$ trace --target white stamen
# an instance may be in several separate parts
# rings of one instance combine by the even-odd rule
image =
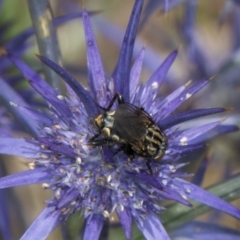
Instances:
[[[112,180],[112,176],[110,175],[108,176],[107,177],[107,182],[110,182]]]
[[[188,138],[184,136],[184,138],[183,136],[180,140],[180,145],[183,146],[187,145]]]
[[[82,159],[79,157],[76,158],[76,163],[80,165],[82,163]]]
[[[192,191],[188,188],[185,188],[186,193],[190,193]]]
[[[118,206],[121,212],[122,211],[124,210],[124,206],[121,204],[118,205]]]
[[[105,218],[107,218],[111,215],[110,214],[108,211],[104,210],[103,213],[102,213]]]
[[[75,200],[71,202],[70,205],[72,206],[76,205],[77,202]]]
[[[44,159],[48,159],[50,157],[46,154],[42,154],[41,152],[40,157],[40,158]]]
[[[129,191],[128,192],[129,196],[132,197],[133,197],[133,193]]]
[[[182,198],[185,198],[183,199],[188,200],[187,196],[183,194],[181,194]]]
[[[10,105],[16,107],[18,106],[18,104],[11,102],[10,101]]]
[[[42,187],[45,189],[49,188],[49,184],[48,183],[44,183],[43,182]]]
[[[192,95],[193,94],[187,93],[186,95],[186,99],[190,98]]]
[[[29,169],[33,170],[34,168],[35,170],[35,164],[36,163],[32,162],[28,164]]]
[[[169,170],[172,172],[176,172],[176,170],[175,166],[171,165],[169,165]]]
[[[158,88],[159,85],[158,82],[156,82],[156,81],[151,84],[152,89],[154,89]]]
[[[163,181],[162,179],[162,184],[166,186],[168,182],[165,178]]]
[[[63,100],[64,98],[64,96],[60,95],[59,95],[56,97],[60,100]]]
[[[61,129],[61,126],[59,124],[55,124],[54,126],[53,124],[53,128],[57,129]]]
[[[55,193],[56,198],[59,199],[61,196],[61,189],[60,188],[56,190]]]

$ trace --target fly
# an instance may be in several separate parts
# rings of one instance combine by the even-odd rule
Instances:
[[[147,158],[147,166],[151,173],[150,162],[151,159],[156,160],[160,160],[164,156],[167,146],[167,138],[163,131],[155,124],[151,116],[142,108],[129,103],[125,102],[122,96],[118,93],[116,93],[110,102],[107,108],[100,107],[104,112],[96,117],[93,122],[96,128],[100,131],[92,137],[89,141],[90,145],[98,146],[107,145],[115,142],[116,143],[122,144],[123,148],[128,155],[133,155],[135,154],[145,158]],[[110,110],[117,99],[118,105],[115,110]],[[104,137],[99,138],[102,134]]]

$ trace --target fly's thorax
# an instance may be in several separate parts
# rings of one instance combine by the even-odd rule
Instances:
[[[103,114],[98,115],[94,120],[94,123],[95,127],[99,128],[104,135],[108,137],[110,137],[112,135],[112,131],[114,124],[114,117],[115,111],[108,111]]]
[[[98,115],[94,120],[93,122],[95,127],[101,129],[106,128],[104,127],[111,128],[112,128],[114,123],[114,115],[115,111],[109,111],[102,114]]]
[[[112,129],[114,125],[114,117],[115,111],[109,111],[105,113],[104,116],[103,121],[103,125],[104,127]]]

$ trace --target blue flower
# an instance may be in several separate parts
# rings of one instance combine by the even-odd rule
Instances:
[[[68,96],[64,97],[49,85],[34,71],[17,57],[12,54],[8,56],[22,73],[29,83],[45,100],[49,106],[47,112],[39,111],[31,107],[16,105],[16,110],[28,117],[29,121],[37,125],[35,139],[17,138],[1,138],[0,145],[0,153],[21,156],[29,159],[29,170],[11,175],[0,179],[0,188],[4,188],[29,184],[41,183],[44,188],[53,191],[52,197],[46,202],[46,207],[24,234],[21,239],[44,239],[61,223],[67,220],[72,213],[81,210],[86,223],[84,238],[89,240],[98,239],[105,220],[110,217],[113,212],[117,213],[127,239],[131,239],[131,228],[134,221],[146,239],[170,239],[157,215],[165,209],[159,205],[159,200],[172,200],[191,207],[189,199],[193,199],[240,219],[240,210],[199,187],[185,180],[189,175],[178,170],[184,165],[176,162],[185,153],[202,147],[204,141],[217,134],[236,130],[236,126],[221,126],[221,120],[192,128],[176,126],[188,120],[216,113],[224,112],[225,108],[214,108],[198,109],[173,115],[172,113],[183,103],[207,84],[211,80],[204,80],[191,87],[189,82],[165,97],[159,97],[158,92],[167,72],[177,55],[177,50],[172,52],[145,84],[138,84],[145,48],[141,52],[131,69],[131,58],[143,1],[139,0],[135,3],[125,36],[117,65],[111,79],[106,78],[88,14],[86,10],[82,9],[82,16],[86,40],[88,69],[89,73],[88,84],[88,90],[79,84],[68,72],[47,58],[39,56],[40,60],[61,76],[67,83]],[[92,120],[102,112],[99,106],[107,107],[115,93],[120,93],[126,101],[134,105],[145,109],[168,138],[168,149],[161,161],[151,161],[152,175],[148,170],[145,159],[136,156],[133,162],[128,162],[128,156],[123,152],[116,153],[115,146],[109,147],[105,146],[95,147],[89,145],[89,140],[98,130],[92,125]]]

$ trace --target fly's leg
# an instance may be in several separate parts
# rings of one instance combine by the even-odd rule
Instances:
[[[95,138],[92,140],[92,137],[89,141],[89,145],[95,146],[99,146],[108,145],[110,141],[109,142],[109,138],[103,138],[98,140],[94,140]],[[97,134],[94,136],[95,137]]]
[[[128,160],[131,161],[135,160],[134,159],[134,153],[129,145],[125,145],[125,144],[121,146],[114,154],[114,156],[120,152],[122,151],[128,156]]]
[[[119,152],[123,151],[123,147],[121,147],[112,155],[114,156],[118,154]]]
[[[104,111],[109,111],[112,107],[115,101],[117,100],[119,105],[120,104],[121,104],[125,102],[123,96],[121,94],[117,93],[115,93],[115,94],[111,100],[107,108],[105,108],[101,106],[96,103],[98,107]]]
[[[150,164],[151,160],[147,160],[146,165],[151,175],[153,175],[153,174]]]
[[[112,106],[117,99],[118,103],[119,104],[125,103],[124,102],[124,100],[121,94],[117,93],[116,93],[110,102],[107,108],[106,107],[106,111],[109,111],[112,107]]]
[[[128,156],[128,161],[132,162],[134,160],[135,156],[134,157],[134,152],[131,147],[130,145],[124,145],[123,148],[124,153]]]
[[[97,133],[87,141],[90,143],[95,142],[93,141],[101,135],[101,132]]]

